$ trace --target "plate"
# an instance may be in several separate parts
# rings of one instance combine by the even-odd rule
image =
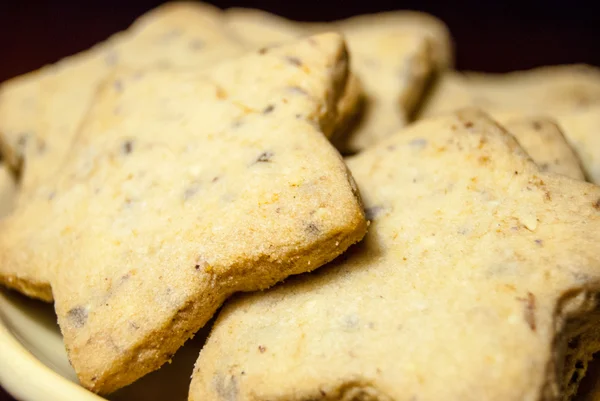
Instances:
[[[165,401],[187,401],[190,378],[201,348],[210,330],[211,324],[207,325],[175,355],[171,363],[105,398],[96,395],[79,386],[75,373],[69,363],[63,343],[55,312],[52,305],[29,299],[16,293],[0,289],[0,383],[10,394],[23,401],[99,401],[103,400],[120,401]]]

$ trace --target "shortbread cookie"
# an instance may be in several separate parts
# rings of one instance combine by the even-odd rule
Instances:
[[[233,7],[226,10],[224,14],[227,27],[243,41],[259,46],[267,46],[295,39],[310,33],[336,31],[358,35],[364,32],[368,34],[374,30],[382,30],[395,31],[399,29],[421,36],[426,36],[431,43],[433,59],[437,68],[446,69],[454,66],[454,44],[448,28],[440,19],[426,13],[404,10],[361,15],[342,20],[327,23],[319,22],[296,22],[261,10],[255,9]],[[351,51],[353,45],[349,44]]]
[[[600,348],[600,342],[584,344],[586,331],[598,327],[597,309],[600,278],[600,187],[540,170],[509,134],[480,112],[464,109],[456,114],[419,122],[348,161],[361,190],[371,225],[365,240],[335,262],[313,274],[296,277],[270,291],[237,298],[224,307],[197,362],[191,385],[190,400],[369,400],[402,401],[463,400],[512,401],[557,399],[564,382],[569,392],[576,387],[581,374],[567,376],[583,361],[567,356],[568,365],[563,369],[564,354],[575,355],[574,349],[586,349],[585,359]]]
[[[462,107],[473,106],[496,111],[518,111],[522,113],[542,113],[550,115],[575,111],[600,103],[600,69],[585,65],[564,65],[561,66],[542,67],[526,71],[520,71],[503,74],[467,73],[449,72],[443,75],[433,89],[430,97],[425,104],[421,115],[425,117],[450,112]]]
[[[600,184],[600,69],[584,65],[569,65],[565,66],[545,67],[532,70],[503,74],[484,74],[447,72],[435,86],[419,115],[423,117],[447,113],[459,107],[472,105],[483,108],[495,116],[510,113],[514,115],[549,115],[557,120],[565,136],[580,158],[587,177],[590,181]]]
[[[267,46],[312,32],[338,30],[345,35],[351,55],[352,70],[356,72],[364,90],[365,99],[363,113],[356,126],[333,139],[335,146],[344,153],[355,153],[369,146],[403,126],[410,120],[419,102],[436,63],[445,67],[450,63],[452,48],[447,30],[443,24],[432,17],[419,13],[403,12],[359,17],[327,24],[301,24],[258,10],[233,8],[225,11],[226,25],[237,35],[253,46]],[[341,128],[349,125],[340,123]]]
[[[553,119],[557,124],[578,160],[579,167],[588,181],[600,184],[600,103],[594,106],[584,107],[580,110],[555,114]],[[555,136],[556,143],[546,136],[545,142],[538,145],[532,144],[536,149],[529,149],[527,145],[523,145],[538,164],[549,163],[553,153],[557,158],[561,154],[562,161],[556,160],[556,164],[570,165],[569,170],[575,174],[575,162],[569,154],[572,153],[561,144],[562,140],[557,136]],[[502,124],[509,124],[519,120],[534,120],[538,118],[533,114],[528,115],[518,111],[510,112],[492,111],[493,118]],[[567,174],[580,179],[580,175]],[[554,171],[559,166],[555,166],[549,171]]]
[[[347,32],[345,34],[351,52],[352,68],[360,79],[364,90],[365,102],[364,112],[356,126],[352,130],[335,141],[335,146],[344,153],[355,153],[373,144],[402,127],[409,121],[411,114],[424,90],[433,67],[429,44],[426,36],[407,33],[403,30],[381,30],[374,28],[370,31],[363,31],[355,33]]]
[[[541,171],[546,171],[564,175],[579,180],[585,180],[585,176],[578,157],[565,138],[562,132],[555,121],[546,117],[521,117],[523,118],[509,119],[507,123],[503,124],[508,131],[513,134],[523,148],[539,166]]]
[[[60,165],[71,144],[85,112],[91,102],[95,87],[105,74],[120,65],[139,67],[155,65],[161,68],[187,68],[207,66],[242,52],[245,48],[222,27],[219,11],[201,3],[172,3],[160,7],[139,18],[128,31],[116,35],[104,43],[92,49],[35,72],[6,83],[0,98],[0,131],[10,143],[10,138],[27,146],[26,167],[22,173],[20,203],[28,203],[35,199],[44,202],[53,195],[53,189],[46,184]],[[4,282],[30,296],[48,301],[52,300],[46,268],[39,271],[32,266],[24,266],[1,265],[0,270],[0,282]],[[362,89],[354,76],[348,80],[344,94],[338,101],[338,113],[335,120],[324,122],[322,129],[327,136],[335,135],[338,139],[346,129],[360,102]],[[38,134],[22,139],[16,138],[17,133],[24,131]],[[27,124],[40,124],[40,129],[29,130],[22,127]],[[17,166],[22,155],[17,151],[11,153]],[[21,107],[30,101],[33,107]]]
[[[127,31],[119,33],[88,50],[62,60],[57,63],[6,82],[0,88],[0,144],[9,164],[16,169],[21,169],[24,160],[21,187],[23,198],[28,199],[32,191],[53,175],[62,162],[100,81],[117,66],[142,67],[150,66],[167,67],[202,67],[231,56],[241,54],[243,48],[221,25],[218,9],[199,3],[170,3],[162,6],[140,17]]]
[[[400,11],[384,12],[357,16],[337,22],[337,24],[343,34],[351,33],[359,35],[363,32],[369,33],[375,26],[382,30],[388,29],[393,31],[399,29],[401,29],[414,34],[426,36],[431,45],[432,51],[432,58],[437,69],[444,70],[454,65],[454,45],[448,28],[442,21],[435,17],[425,13],[413,11],[402,10]]]
[[[0,264],[14,266],[17,275],[26,264],[40,270],[48,269],[59,322],[71,362],[83,386],[95,392],[109,393],[160,367],[189,338],[206,323],[225,298],[235,292],[265,289],[288,276],[315,269],[332,259],[365,235],[366,223],[355,185],[338,152],[320,131],[336,117],[336,106],[347,79],[347,55],[343,40],[338,34],[327,34],[218,65],[208,72],[160,70],[124,73],[106,82],[95,100],[66,163],[57,175],[52,198],[29,204],[5,222],[9,237],[0,237]]]
[[[230,8],[225,11],[224,16],[225,26],[243,43],[250,49],[259,48],[267,48],[284,44],[299,38],[308,36],[310,32],[302,28],[298,23],[258,9],[236,8]],[[352,73],[347,81],[346,89],[338,105],[338,118],[331,133],[332,141],[337,144],[348,132],[362,110],[363,102],[363,90],[360,80]],[[328,31],[334,30],[332,25]]]
[[[370,32],[374,30],[389,31],[403,30],[403,31],[421,36],[426,36],[431,45],[432,51],[432,58],[437,71],[443,71],[454,66],[454,44],[449,30],[444,22],[433,16],[425,13],[405,10],[360,15],[331,23],[301,23],[302,27],[312,32],[319,32],[330,30],[332,26],[344,34],[349,33],[360,35],[364,32]]]
[[[53,195],[53,190],[48,184],[62,164],[85,114],[90,105],[97,86],[108,73],[121,65],[137,67],[154,66],[158,68],[181,67],[201,67],[243,52],[243,48],[221,25],[218,9],[199,3],[171,3],[162,6],[140,17],[129,30],[116,35],[89,50],[67,58],[55,64],[4,83],[0,89],[0,141],[8,161],[14,168],[22,170],[19,195],[16,203],[45,202]],[[39,271],[32,265],[0,265],[0,281],[33,297],[48,301],[52,300],[46,269]],[[30,229],[37,227],[38,223],[32,218]]]
[[[8,168],[0,161],[0,218],[2,218],[8,214],[12,211],[14,199],[16,194],[16,184],[14,178]]]

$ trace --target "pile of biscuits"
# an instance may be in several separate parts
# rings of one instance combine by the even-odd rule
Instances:
[[[192,374],[189,400],[362,400],[366,401],[483,400],[565,400],[572,399],[594,353],[600,350],[600,186],[600,109],[600,69],[576,64],[496,75],[453,71],[453,42],[445,25],[430,15],[404,11],[362,16],[327,24],[293,22],[258,10],[232,9],[223,11],[201,3],[168,3],[140,17],[131,27],[88,50],[0,85],[0,140],[3,162],[0,172],[0,283],[27,296],[54,303],[69,359],[84,388],[106,395],[161,367],[220,310]]]

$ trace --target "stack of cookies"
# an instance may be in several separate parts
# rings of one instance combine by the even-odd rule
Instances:
[[[192,373],[189,400],[291,401],[572,400],[594,352],[600,351],[600,134],[600,69],[579,65],[550,67],[499,75],[453,71],[453,43],[445,24],[430,15],[404,11],[362,16],[327,24],[294,22],[256,10],[232,9],[223,11],[201,3],[168,3],[140,17],[131,27],[88,50],[0,85],[0,214],[0,284],[25,295],[54,304],[69,359],[84,388],[106,395],[161,367],[220,310]]]

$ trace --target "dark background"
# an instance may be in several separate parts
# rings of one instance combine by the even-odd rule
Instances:
[[[309,21],[325,21],[343,18],[358,14],[398,9],[409,9],[425,11],[440,17],[448,24],[457,44],[457,68],[497,72],[530,68],[541,65],[583,62],[600,66],[600,19],[598,1],[573,0],[569,1],[547,0],[520,1],[448,0],[393,1],[389,0],[336,1],[324,0],[271,0],[223,1],[215,0],[210,2],[224,8],[234,6],[260,8],[290,18]],[[87,48],[117,31],[125,29],[136,17],[163,2],[146,0],[20,1],[0,0],[0,82]],[[11,400],[0,388],[0,401]]]
[[[497,72],[534,67],[538,65],[582,62],[600,65],[600,21],[598,1],[573,0],[569,1],[547,0],[498,1],[480,0],[409,0],[405,1],[375,0],[350,1],[338,0],[249,0],[243,1],[215,0],[211,2],[223,7],[240,6],[261,8],[291,18],[303,20],[331,20],[363,13],[397,9],[412,9],[425,11],[440,17],[449,25],[457,44],[457,68]],[[161,1],[139,0],[90,0],[86,1],[58,0],[54,1],[0,0],[0,81],[36,68],[70,54],[85,49],[115,32],[126,28],[136,16],[162,3]]]

